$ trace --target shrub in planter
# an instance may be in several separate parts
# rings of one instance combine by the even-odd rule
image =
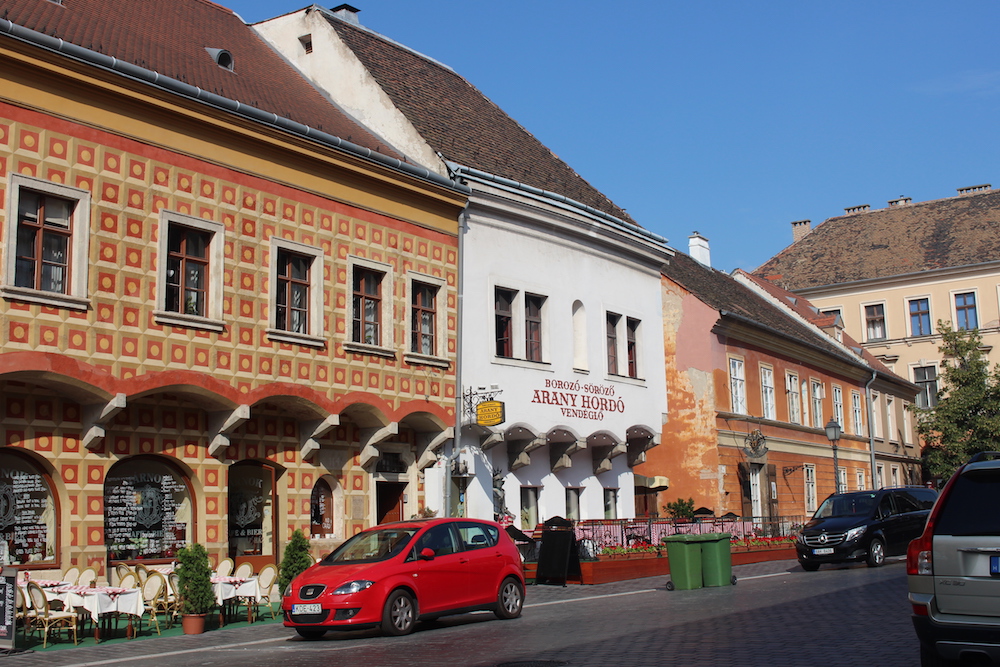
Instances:
[[[666,504],[664,508],[672,518],[679,519],[692,519],[694,516],[694,506],[693,497],[686,500],[680,499]]]
[[[291,581],[299,574],[314,564],[310,551],[309,542],[301,530],[297,529],[293,533],[291,539],[285,548],[279,569],[278,589],[283,592]]]
[[[177,553],[178,566],[177,571],[179,589],[177,593],[180,599],[180,611],[182,616],[201,615],[202,617],[215,607],[216,601],[211,579],[212,572],[207,552],[204,546],[198,543],[180,548]]]

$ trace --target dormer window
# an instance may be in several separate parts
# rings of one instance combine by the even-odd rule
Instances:
[[[228,50],[206,47],[206,51],[210,54],[216,64],[225,69],[231,71],[234,69],[234,60],[232,55]]]
[[[299,41],[303,48],[305,53],[308,54],[312,53],[313,49],[312,37],[311,34],[306,34],[299,37]]]

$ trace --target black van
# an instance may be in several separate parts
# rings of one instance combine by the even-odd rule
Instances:
[[[816,571],[822,563],[836,563],[865,560],[871,568],[882,565],[887,555],[905,555],[907,544],[921,534],[928,514],[937,497],[935,489],[912,486],[836,494],[829,496],[819,507],[811,520],[802,527],[796,541],[797,557],[801,566],[808,571]]]

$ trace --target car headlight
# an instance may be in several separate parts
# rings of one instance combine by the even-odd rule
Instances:
[[[866,526],[859,526],[848,530],[845,534],[845,541],[850,541],[858,538],[866,531]]]
[[[796,541],[803,544],[805,543],[805,537],[804,533],[799,532],[796,536]]]
[[[372,586],[374,582],[367,580],[355,580],[342,585],[332,592],[333,595],[347,595],[359,592]]]
[[[287,597],[291,596],[292,591],[292,587],[291,582],[289,582],[284,589],[282,593],[282,597]]]

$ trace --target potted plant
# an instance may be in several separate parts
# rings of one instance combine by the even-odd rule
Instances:
[[[179,596],[183,630],[184,634],[198,634],[203,633],[206,615],[217,605],[211,579],[212,572],[207,551],[203,545],[195,543],[189,546],[181,547],[177,553],[178,565],[177,569],[179,590],[175,593]]]
[[[294,578],[314,564],[314,560],[310,554],[310,546],[308,540],[300,529],[296,529],[293,533],[291,539],[285,548],[279,569],[278,589],[283,592]]]
[[[690,521],[694,516],[694,506],[693,497],[686,500],[680,498],[673,502],[668,502],[664,508],[672,518],[680,520]]]

